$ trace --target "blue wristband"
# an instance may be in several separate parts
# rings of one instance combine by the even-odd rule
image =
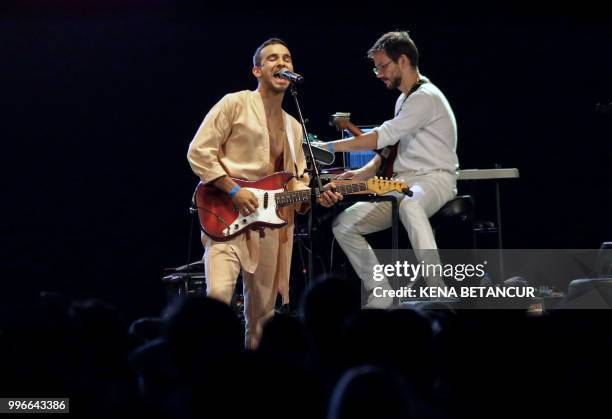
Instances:
[[[236,193],[241,189],[240,185],[236,185],[229,191],[228,195],[231,197],[229,198],[233,198]]]
[[[326,143],[327,149],[328,151],[333,153],[334,151],[334,147],[333,143]]]

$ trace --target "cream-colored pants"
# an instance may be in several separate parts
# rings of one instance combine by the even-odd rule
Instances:
[[[399,209],[399,218],[407,231],[409,239],[417,257],[430,263],[439,263],[438,251],[432,252],[428,249],[438,249],[429,218],[445,204],[456,196],[456,176],[444,171],[435,171],[426,173],[410,172],[400,174],[394,179],[402,179],[408,184],[413,192],[413,196],[397,195],[400,200]],[[363,236],[372,233],[391,227],[392,207],[390,202],[359,202],[342,212],[333,222],[333,231],[336,239],[343,250],[368,291],[380,284],[373,281],[373,266],[379,263],[374,252]],[[429,286],[442,286],[438,279],[433,278],[431,281],[426,279]]]
[[[278,263],[279,253],[279,229],[265,229],[265,238],[260,239],[260,255],[257,267],[254,273],[242,272],[245,318],[246,319],[245,344],[247,348],[257,348],[262,332],[263,323],[273,315],[278,290],[277,267],[285,265]],[[207,295],[223,302],[230,304],[241,267],[240,261],[232,246],[226,243],[208,240],[205,250],[204,258],[207,289]]]

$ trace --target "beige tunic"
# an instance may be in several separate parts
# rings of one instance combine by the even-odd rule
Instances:
[[[205,183],[210,183],[227,174],[232,177],[250,180],[256,180],[271,174],[267,172],[270,158],[270,142],[264,106],[261,96],[258,91],[241,91],[226,95],[212,108],[203,121],[189,147],[188,159],[193,171]],[[286,116],[287,125],[284,132],[291,130],[296,158],[295,165],[286,139],[283,152],[284,170],[296,175],[303,176],[289,181],[288,190],[307,189],[308,176],[304,175],[306,164],[301,144],[303,140],[302,130],[298,121],[283,111]],[[284,208],[281,214],[290,224],[281,230],[279,236],[280,244],[278,257],[279,263],[275,274],[283,300],[288,301],[288,286],[293,237],[293,208]],[[260,249],[258,232],[249,232],[224,243],[230,244],[238,256],[244,270],[252,274],[258,266]],[[203,244],[212,239],[203,236]],[[307,205],[300,208],[305,211]]]

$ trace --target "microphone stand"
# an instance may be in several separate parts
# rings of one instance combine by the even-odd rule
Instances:
[[[308,271],[307,280],[309,284],[313,278],[313,270],[314,266],[313,259],[313,242],[312,238],[313,224],[314,219],[313,214],[317,199],[316,194],[317,190],[321,191],[323,187],[322,186],[320,175],[316,160],[314,156],[310,139],[306,127],[297,96],[297,89],[293,81],[290,85],[290,91],[292,96],[293,96],[299,119],[302,127],[304,138],[308,146],[308,155],[310,162],[311,170],[307,171],[312,174],[310,181],[311,185],[311,207],[308,213],[308,241],[309,245],[308,258]],[[317,185],[313,189],[312,185]]]

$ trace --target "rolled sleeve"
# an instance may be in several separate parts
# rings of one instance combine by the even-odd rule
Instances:
[[[425,125],[431,119],[434,109],[433,99],[426,94],[418,93],[414,93],[409,97],[398,115],[392,119],[385,122],[380,126],[374,129],[378,133],[377,144],[377,149],[381,149],[385,147],[394,145],[402,138],[411,135]]]

